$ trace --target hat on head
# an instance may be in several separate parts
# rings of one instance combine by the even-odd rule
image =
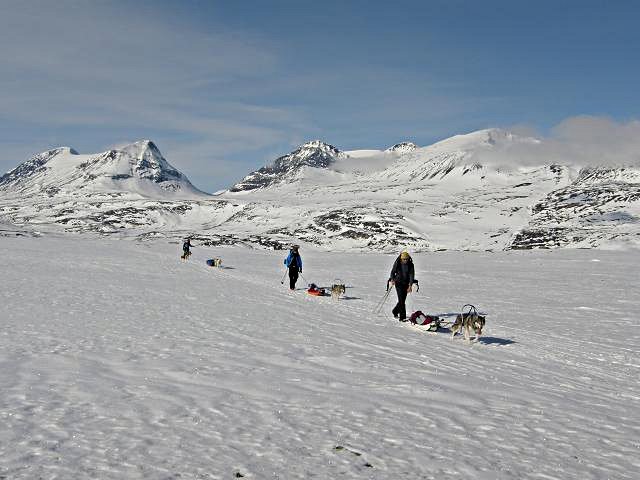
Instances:
[[[407,260],[411,258],[408,252],[407,251],[403,251],[400,255],[401,260]]]

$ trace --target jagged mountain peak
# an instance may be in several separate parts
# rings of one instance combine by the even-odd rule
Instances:
[[[341,156],[342,152],[332,145],[319,140],[313,140],[302,145],[289,154],[279,157],[274,163],[275,166],[283,166],[287,165],[296,167],[299,166],[308,166],[318,168],[325,168],[337,158]]]
[[[152,141],[147,139],[143,139],[120,147],[113,150],[123,152],[135,157],[139,157],[143,156],[150,157],[163,158],[158,148]]]
[[[303,144],[290,153],[278,158],[274,163],[279,163],[287,162],[291,164],[299,163],[303,163],[307,166],[320,168],[324,168],[329,165],[324,165],[327,160],[339,158],[343,155],[341,151],[334,146],[320,140],[313,140]]]
[[[133,173],[141,178],[150,180],[156,183],[171,181],[178,181],[186,177],[180,172],[168,163],[161,153],[157,146],[150,140],[144,139],[119,148],[114,151],[116,155],[121,155],[128,159]]]
[[[119,195],[130,194],[157,197],[169,192],[173,194],[204,195],[189,182],[186,176],[170,165],[151,140],[142,140],[97,154],[81,154],[68,147],[57,148],[36,155],[0,178],[0,190],[16,193],[38,194],[43,193],[49,196],[62,195],[101,194],[114,191]]]
[[[316,148],[333,150],[338,151],[338,149],[332,145],[319,139],[315,139],[307,142],[299,146],[297,150],[304,149],[312,149]]]
[[[307,167],[322,169],[326,169],[338,159],[347,156],[332,145],[319,140],[313,140],[302,145],[292,152],[278,158],[271,164],[249,174],[231,188],[231,192],[246,191],[265,188],[272,185],[290,181],[296,178],[302,168]]]
[[[400,154],[404,154],[409,153],[417,149],[419,147],[415,143],[407,141],[405,142],[400,142],[385,150],[386,152],[390,152]]]

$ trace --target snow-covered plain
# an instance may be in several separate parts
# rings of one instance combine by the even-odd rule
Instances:
[[[393,255],[302,251],[306,281],[327,285],[339,277],[348,285],[346,299],[313,298],[301,290],[292,293],[281,283],[284,253],[242,248],[197,248],[188,263],[178,260],[178,245],[83,238],[4,238],[0,238],[0,263],[3,275],[0,293],[0,479],[178,479],[308,479],[360,478],[383,479],[633,479],[640,470],[640,335],[639,252],[570,250],[486,253],[446,252],[414,255],[421,290],[409,296],[409,309],[449,315],[471,302],[488,315],[485,335],[477,344],[449,338],[448,333],[428,334],[390,319],[391,298],[380,315],[370,313],[382,295]],[[220,255],[227,269],[208,268],[204,260]]]

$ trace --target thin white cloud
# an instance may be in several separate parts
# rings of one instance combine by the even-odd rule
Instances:
[[[582,167],[603,166],[607,167],[640,166],[640,121],[634,120],[619,122],[607,117],[585,116],[577,116],[566,119],[551,129],[550,134],[545,136],[537,134],[533,129],[520,126],[508,130],[537,141],[511,142],[500,143],[493,147],[476,152],[474,159],[482,164],[513,166],[513,165],[532,166],[555,164]]]
[[[246,32],[230,32],[220,29],[215,33],[205,33],[172,22],[165,16],[137,9],[134,3],[77,2],[61,0],[54,2],[41,2],[25,1],[4,3],[0,35],[0,57],[4,63],[20,72],[41,72],[44,81],[63,80],[77,84],[88,79],[120,88],[136,86],[141,90],[162,86],[176,88],[190,87],[206,80],[216,82],[242,74],[252,75],[259,71],[274,68],[276,60],[273,54],[264,46],[267,42]]]
[[[278,58],[283,46],[249,31],[229,30],[218,24],[213,33],[201,31],[191,22],[172,16],[166,5],[156,11],[154,3],[118,2],[3,0],[0,17],[0,166],[6,171],[27,158],[20,152],[36,153],[52,146],[67,145],[82,150],[89,145],[94,152],[125,141],[152,138],[170,162],[190,176],[195,185],[208,190],[214,177],[217,186],[226,185],[307,140],[318,137],[341,148],[383,148],[403,140],[466,128],[491,105],[508,100],[496,97],[470,98],[462,92],[464,84],[450,85],[410,70],[380,70],[354,61],[342,69],[313,63],[312,59],[300,69],[289,68]],[[513,147],[493,153],[493,161],[527,164],[554,163],[595,164],[628,163],[638,156],[638,122],[617,123],[612,120],[582,117],[565,121],[539,144]],[[269,105],[264,99],[276,99],[280,106]],[[371,138],[378,138],[387,144],[371,144]]]
[[[256,104],[243,98],[233,100],[229,94],[235,84],[254,83],[277,70],[278,60],[274,49],[267,40],[251,33],[217,28],[213,34],[202,32],[162,15],[138,9],[135,3],[63,2],[4,2],[0,19],[0,125],[21,125],[34,135],[43,130],[85,131],[92,127],[96,143],[106,146],[133,138],[150,137],[161,145],[175,138],[183,138],[183,148],[178,148],[179,141],[172,141],[173,148],[162,152],[179,168],[185,168],[169,157],[173,150],[190,150],[202,171],[228,153],[249,152],[284,141],[296,130],[308,125],[308,121],[295,111]],[[25,158],[16,159],[0,152],[0,163],[10,168]],[[32,154],[43,145],[42,139],[31,138]],[[0,134],[0,147],[12,139]],[[73,146],[74,138],[71,134],[62,143]],[[130,131],[123,139],[113,132]]]

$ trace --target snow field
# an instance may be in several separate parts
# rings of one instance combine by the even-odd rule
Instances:
[[[380,316],[370,313],[382,296],[394,255],[302,251],[305,280],[327,287],[337,277],[347,282],[347,299],[315,298],[281,285],[285,253],[235,248],[195,247],[188,263],[179,261],[179,245],[98,239],[46,238],[0,238],[3,279],[0,294],[0,479],[56,478],[144,479],[189,478],[304,478],[539,479],[632,479],[640,468],[639,321],[638,252],[550,251],[488,253],[449,252],[414,255],[421,290],[409,296],[408,309],[444,315],[457,313],[464,303],[472,303],[488,315],[485,336],[473,345],[445,333],[429,334],[395,321],[390,315],[395,295],[391,295]],[[225,269],[207,267],[205,259],[223,257]]]

